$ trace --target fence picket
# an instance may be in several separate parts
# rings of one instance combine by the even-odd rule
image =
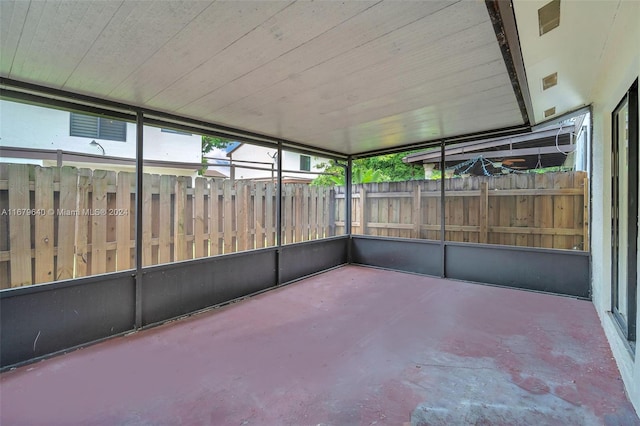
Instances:
[[[55,280],[54,269],[54,216],[53,211],[54,205],[54,169],[50,168],[35,167],[35,205],[38,209],[35,218],[35,283],[43,283]]]
[[[583,198],[582,202],[583,214],[582,218],[583,224],[582,247],[583,251],[589,251],[589,213],[590,193],[589,182],[588,178],[585,172],[582,177],[583,183]]]
[[[106,223],[106,263],[105,272],[115,272],[117,269],[117,258],[116,254],[117,244],[117,234],[116,225],[117,221],[116,208],[117,202],[116,197],[117,193],[107,191],[106,192],[106,204],[107,208],[105,214],[104,212]],[[107,175],[107,183],[108,187],[116,188],[117,192],[117,182],[116,173],[110,170]]]
[[[187,232],[187,223],[191,217],[187,215],[187,180],[183,177],[177,177],[175,186],[174,218],[174,261],[182,261],[190,258],[188,251],[186,238]]]
[[[31,231],[30,216],[27,216],[26,210],[30,208],[29,181],[29,166],[20,164],[11,164],[9,167],[8,187],[9,201],[9,211],[14,213],[9,216],[10,254],[11,276],[11,287],[17,287],[32,284],[31,236]]]
[[[292,203],[292,215],[294,222],[293,226],[294,228],[294,237],[293,242],[299,242],[303,241],[303,232],[304,224],[302,204],[304,201],[302,187],[303,186],[299,184],[295,184],[294,187]]]
[[[554,198],[554,218],[553,225],[557,228],[567,228],[572,226],[574,207],[572,197],[568,196],[558,196]],[[567,173],[556,174],[554,178],[554,188],[567,188],[571,186],[572,180],[572,176]],[[557,235],[553,237],[554,242],[552,243],[557,247],[561,247],[572,248],[573,240],[572,236],[559,236]]]
[[[114,213],[116,217],[116,250],[117,270],[126,270],[131,268],[134,264],[132,256],[131,245],[132,238],[131,231],[131,219],[132,211],[130,211],[131,203],[131,196],[132,174],[128,172],[119,172],[117,176],[116,191],[116,212]]]
[[[275,194],[275,185],[270,183],[266,185],[265,194],[265,221],[266,243],[267,247],[275,246],[275,215],[276,211]]]
[[[171,197],[175,183],[174,181],[174,177],[167,175],[161,175],[159,183],[159,210],[158,212],[159,222],[164,225],[159,227],[158,236],[159,245],[158,246],[158,264],[162,264],[171,262],[171,234],[172,212]]]
[[[479,243],[488,243],[488,219],[489,215],[488,210],[489,203],[488,202],[488,182],[482,182],[480,185],[479,215],[479,228],[480,226],[479,235]]]
[[[185,198],[185,207],[184,211],[185,227],[185,244],[186,248],[185,259],[190,259],[194,258],[194,242],[195,244],[194,235],[194,190],[192,187],[192,179],[189,177],[182,177],[184,180],[186,197]]]
[[[264,198],[265,183],[260,182],[256,182],[255,186],[254,201],[254,213],[255,217],[254,222],[254,232],[255,248],[261,248],[265,246],[265,221]]]
[[[317,220],[318,214],[317,210],[318,204],[318,186],[309,186],[309,239],[313,240],[318,238],[318,225]]]
[[[76,210],[74,218],[75,222],[75,277],[81,277],[91,275],[92,271],[91,258],[91,253],[88,246],[91,242],[91,217],[83,213],[90,209],[92,200],[90,194],[92,190],[92,172],[88,169],[79,169],[77,180],[77,204],[74,206]]]
[[[293,194],[294,188],[292,185],[288,185],[283,188],[284,190],[284,202],[282,203],[284,207],[283,212],[283,232],[284,236],[282,239],[282,244],[289,244],[295,241],[294,238],[293,219],[294,221],[293,200]]]
[[[92,204],[91,213],[88,215],[91,222],[91,270],[93,274],[98,274],[106,272],[106,256],[107,226],[106,213],[102,214],[107,211],[107,196],[108,172],[103,170],[96,170],[93,174],[92,197]]]
[[[209,223],[210,245],[210,255],[216,255],[222,252],[220,244],[220,226],[222,207],[220,200],[219,200],[221,188],[221,181],[214,179],[210,179],[209,202]]]
[[[235,251],[233,227],[234,221],[233,214],[235,210],[234,201],[232,194],[232,188],[233,182],[230,180],[225,180],[223,184],[223,195],[222,202],[224,207],[223,214],[223,229],[224,249],[224,253],[231,253]]]
[[[236,186],[236,219],[237,251],[243,251],[250,248],[248,242],[249,235],[248,228],[248,217],[249,213],[248,205],[249,187],[244,181]]]
[[[76,228],[75,217],[70,215],[56,213],[58,223],[57,236],[58,234],[57,243],[56,270],[55,280],[62,280],[69,279],[74,277],[74,248]],[[62,167],[60,170],[60,180],[59,203],[58,212],[70,211],[75,211],[77,206],[78,188],[78,172],[76,168],[70,167]]]
[[[201,177],[196,178],[193,198],[194,202],[194,248],[195,258],[200,258],[205,256],[205,253],[208,253],[208,240],[205,240],[204,233],[206,219],[205,202],[205,193],[206,179]]]

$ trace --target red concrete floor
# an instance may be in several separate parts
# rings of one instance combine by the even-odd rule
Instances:
[[[640,424],[624,393],[623,385],[592,304],[587,301],[352,266],[346,266],[223,308],[110,341],[1,374],[1,425],[401,425],[408,424],[459,425],[473,424],[492,425],[625,425]]]

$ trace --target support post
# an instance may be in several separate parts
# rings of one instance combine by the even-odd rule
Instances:
[[[359,192],[360,198],[360,215],[359,219],[360,225],[360,232],[362,235],[366,235],[366,226],[367,220],[366,207],[367,209],[366,202],[367,193],[364,182],[361,187]]]
[[[440,165],[441,175],[440,179],[441,185],[440,202],[441,200],[440,211],[440,235],[441,257],[442,261],[441,268],[441,277],[446,278],[446,265],[445,258],[446,254],[445,245],[445,228],[446,230],[445,217],[446,213],[445,206],[445,140],[442,139],[440,149],[441,147]]]
[[[345,217],[345,233],[348,237],[347,256],[347,262],[352,264],[352,193],[352,171],[353,161],[352,156],[348,156],[347,163],[345,170],[345,210],[346,208]]]
[[[135,264],[136,268],[135,273],[135,328],[142,328],[142,289],[143,273],[142,269],[143,227],[143,195],[142,191],[143,185],[143,129],[144,124],[143,113],[137,110],[136,117],[136,166],[135,197],[136,213],[135,222]]]
[[[282,182],[282,142],[279,140],[277,150],[277,176],[276,199],[276,247],[277,245],[276,254],[276,285],[281,285],[281,258],[280,260],[282,241],[282,197],[283,193]]]

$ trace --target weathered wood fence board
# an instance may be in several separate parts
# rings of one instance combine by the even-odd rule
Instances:
[[[0,168],[0,211],[7,213],[0,216],[0,289],[130,269],[135,265],[135,177],[134,173],[83,169],[3,164]],[[208,179],[145,174],[143,181],[143,266],[153,265],[276,245],[276,187],[273,183]],[[588,215],[588,180],[585,172],[445,179],[445,236],[446,240],[565,249],[587,249]],[[352,212],[352,232],[361,234],[429,239],[440,239],[440,180],[359,184],[353,187]],[[345,187],[322,187],[285,183],[280,204],[282,211],[282,242],[286,244],[345,233]]]
[[[54,220],[53,216],[45,215],[35,216],[35,258],[40,260],[35,265],[36,269],[35,274],[35,282],[46,282],[54,280]],[[39,168],[35,170],[35,205],[42,206],[40,207],[46,211],[54,208],[53,170],[46,168]]]
[[[505,176],[460,178],[445,179],[445,239],[449,241],[472,242],[563,249],[588,249],[588,180],[585,172],[567,172],[540,174],[517,174]],[[395,236],[440,240],[440,181],[411,181],[409,182],[372,183],[353,186],[353,232],[358,234]],[[336,196],[339,209],[344,205],[344,188],[339,188]],[[335,226],[344,226],[344,221],[340,216]]]
[[[0,210],[5,212],[0,218],[0,289],[131,269],[135,264],[135,173],[70,168],[48,168],[25,165],[1,164],[0,169]],[[145,174],[143,181],[142,264],[146,266],[276,245],[276,223],[277,189],[273,183],[208,179]],[[299,242],[336,235],[334,188],[285,183],[281,202],[283,219],[283,243]]]

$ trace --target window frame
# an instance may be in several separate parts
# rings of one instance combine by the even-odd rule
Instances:
[[[307,155],[301,154],[300,155],[300,160],[299,169],[302,171],[307,171],[307,172],[311,171],[311,157]]]
[[[611,176],[612,180],[611,209],[611,309],[615,321],[628,341],[636,342],[637,294],[637,286],[638,190],[639,178],[638,171],[639,149],[638,126],[638,82],[637,78],[613,111],[611,118],[612,136],[611,152]],[[620,281],[618,272],[621,255],[619,246],[621,225],[620,220],[620,213],[621,195],[627,197],[626,225],[628,236],[626,255],[626,274],[627,278],[626,295],[627,312],[620,312]],[[626,105],[628,112],[628,152],[620,146],[619,123],[620,113]],[[620,194],[620,174],[619,165],[621,153],[628,156],[628,164],[636,167],[628,167],[627,186],[625,193]],[[631,347],[635,352],[635,344]]]
[[[108,117],[101,117],[85,114],[70,112],[70,118],[69,135],[76,137],[91,138],[121,142],[127,142],[127,124],[125,121],[113,119]],[[87,135],[86,132],[81,132],[77,130],[74,131],[74,116],[81,117],[85,120],[88,118],[95,120],[95,133],[91,135]],[[105,134],[104,128],[107,126],[105,121],[109,121],[123,125],[122,128],[117,130],[121,133],[121,137],[115,137],[111,134]]]

